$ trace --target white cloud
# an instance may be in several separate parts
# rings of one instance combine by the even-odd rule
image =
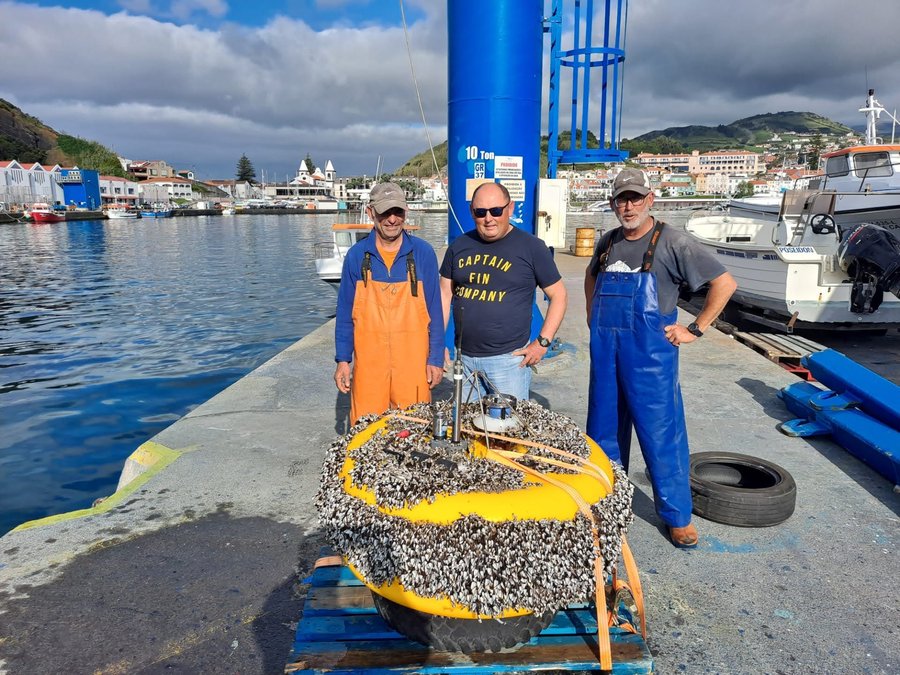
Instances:
[[[30,53],[27,63],[0,62],[0,93],[56,129],[96,139],[132,157],[159,156],[161,147],[171,147],[175,157],[161,157],[179,164],[208,165],[211,172],[219,170],[208,157],[219,157],[240,138],[242,148],[260,147],[254,160],[261,165],[272,162],[292,172],[305,152],[342,164],[341,173],[350,174],[375,164],[378,154],[385,156],[386,167],[395,168],[425,145],[401,29],[343,27],[316,32],[303,22],[280,17],[258,30],[229,25],[217,32],[120,13],[109,17],[92,11],[0,4],[0,12],[13,20],[0,22],[0,42]],[[420,84],[432,122],[443,136],[446,117],[445,68],[442,55],[432,50],[443,40],[413,35],[415,58],[426,76]],[[40,44],[45,33],[65,32],[67,57]],[[424,23],[415,30],[433,32],[437,29]],[[220,170],[231,173],[233,162],[227,161]],[[13,30],[12,26],[35,26],[34,30]],[[277,157],[260,156],[271,150]],[[196,152],[192,160],[185,151]]]
[[[242,151],[260,168],[269,167],[276,174],[293,171],[308,151],[321,163],[331,158],[340,174],[371,173],[380,154],[390,170],[426,147],[401,26],[340,24],[320,31],[300,20],[280,17],[257,29],[226,23],[216,30],[162,22],[150,17],[0,2],[0,43],[13,58],[0,59],[0,94],[55,128],[100,141],[133,158],[159,157],[181,166],[196,166],[205,177],[230,176]],[[626,48],[623,137],[670,126],[727,123],[746,116],[782,110],[810,110],[845,122],[860,123],[863,117],[857,111],[871,85],[888,107],[900,103],[900,51],[895,47],[894,27],[900,23],[900,4],[861,0],[796,0],[790,3],[748,3],[724,6],[714,0],[645,0],[630,3]],[[447,138],[447,8],[445,0],[405,0],[407,20],[413,7],[426,18],[411,24],[409,38],[423,103],[435,143]],[[215,13],[227,10],[224,0],[195,0],[184,3],[185,11]],[[65,35],[65,45],[47,46],[46,35]],[[122,0],[137,13],[143,0]],[[167,13],[179,2],[152,5]],[[474,32],[473,50],[487,38]]]

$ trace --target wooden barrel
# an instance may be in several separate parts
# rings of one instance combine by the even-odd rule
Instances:
[[[595,232],[594,228],[576,228],[576,237],[574,253],[575,256],[592,256],[594,249],[594,242]]]

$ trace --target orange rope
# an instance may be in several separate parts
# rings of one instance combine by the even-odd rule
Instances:
[[[342,565],[343,561],[342,557],[338,555],[328,556],[321,557],[317,559],[314,565],[314,570],[320,567],[335,566]]]
[[[572,498],[581,512],[588,520],[591,526],[594,545],[595,605],[596,610],[599,658],[601,669],[606,670],[612,670],[612,661],[610,637],[608,622],[603,620],[608,611],[603,580],[603,567],[600,552],[599,533],[594,520],[590,505],[586,501],[574,488],[543,473],[527,467],[492,450],[488,450],[487,456],[501,464],[512,467],[562,489]]]
[[[641,633],[643,638],[646,639],[647,635],[643,593],[637,566],[630,548],[624,535],[622,536],[622,554],[629,582],[640,616]]]
[[[525,466],[511,458],[524,456],[554,466],[570,469],[600,480],[606,488],[608,494],[612,494],[612,484],[599,466],[580,456],[545,444],[489,432],[466,428],[460,430],[470,435],[483,436],[487,439],[509,442],[525,447],[541,449],[576,462],[580,466],[528,453],[488,449],[486,456],[503,465],[520,470],[524,473],[538,478],[565,491],[575,502],[580,512],[587,517],[591,527],[594,546],[595,602],[597,617],[599,658],[601,669],[612,670],[612,662],[609,626],[611,615],[606,601],[599,533],[589,504],[574,488],[539,471]],[[632,592],[639,611],[642,636],[646,639],[646,622],[642,589],[636,564],[624,534],[622,540],[622,555]],[[429,425],[428,420],[401,414],[394,414],[395,419]],[[623,628],[634,628],[629,624],[623,624]],[[607,615],[607,621],[602,620],[603,613]],[[615,571],[613,577],[615,586]]]

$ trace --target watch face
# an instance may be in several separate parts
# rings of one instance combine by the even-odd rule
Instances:
[[[549,347],[551,341],[547,339],[540,335],[537,339],[538,343],[543,347]]]

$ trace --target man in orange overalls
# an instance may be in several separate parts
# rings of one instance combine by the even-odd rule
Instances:
[[[431,389],[443,378],[444,337],[442,308],[436,254],[428,243],[404,231],[407,209],[404,191],[394,183],[382,183],[371,188],[368,214],[374,223],[373,234],[353,246],[345,257],[337,302],[335,340],[337,366],[334,377],[337,388],[351,396],[350,424],[355,424],[360,417],[431,400]],[[351,361],[356,358],[351,378]]]

